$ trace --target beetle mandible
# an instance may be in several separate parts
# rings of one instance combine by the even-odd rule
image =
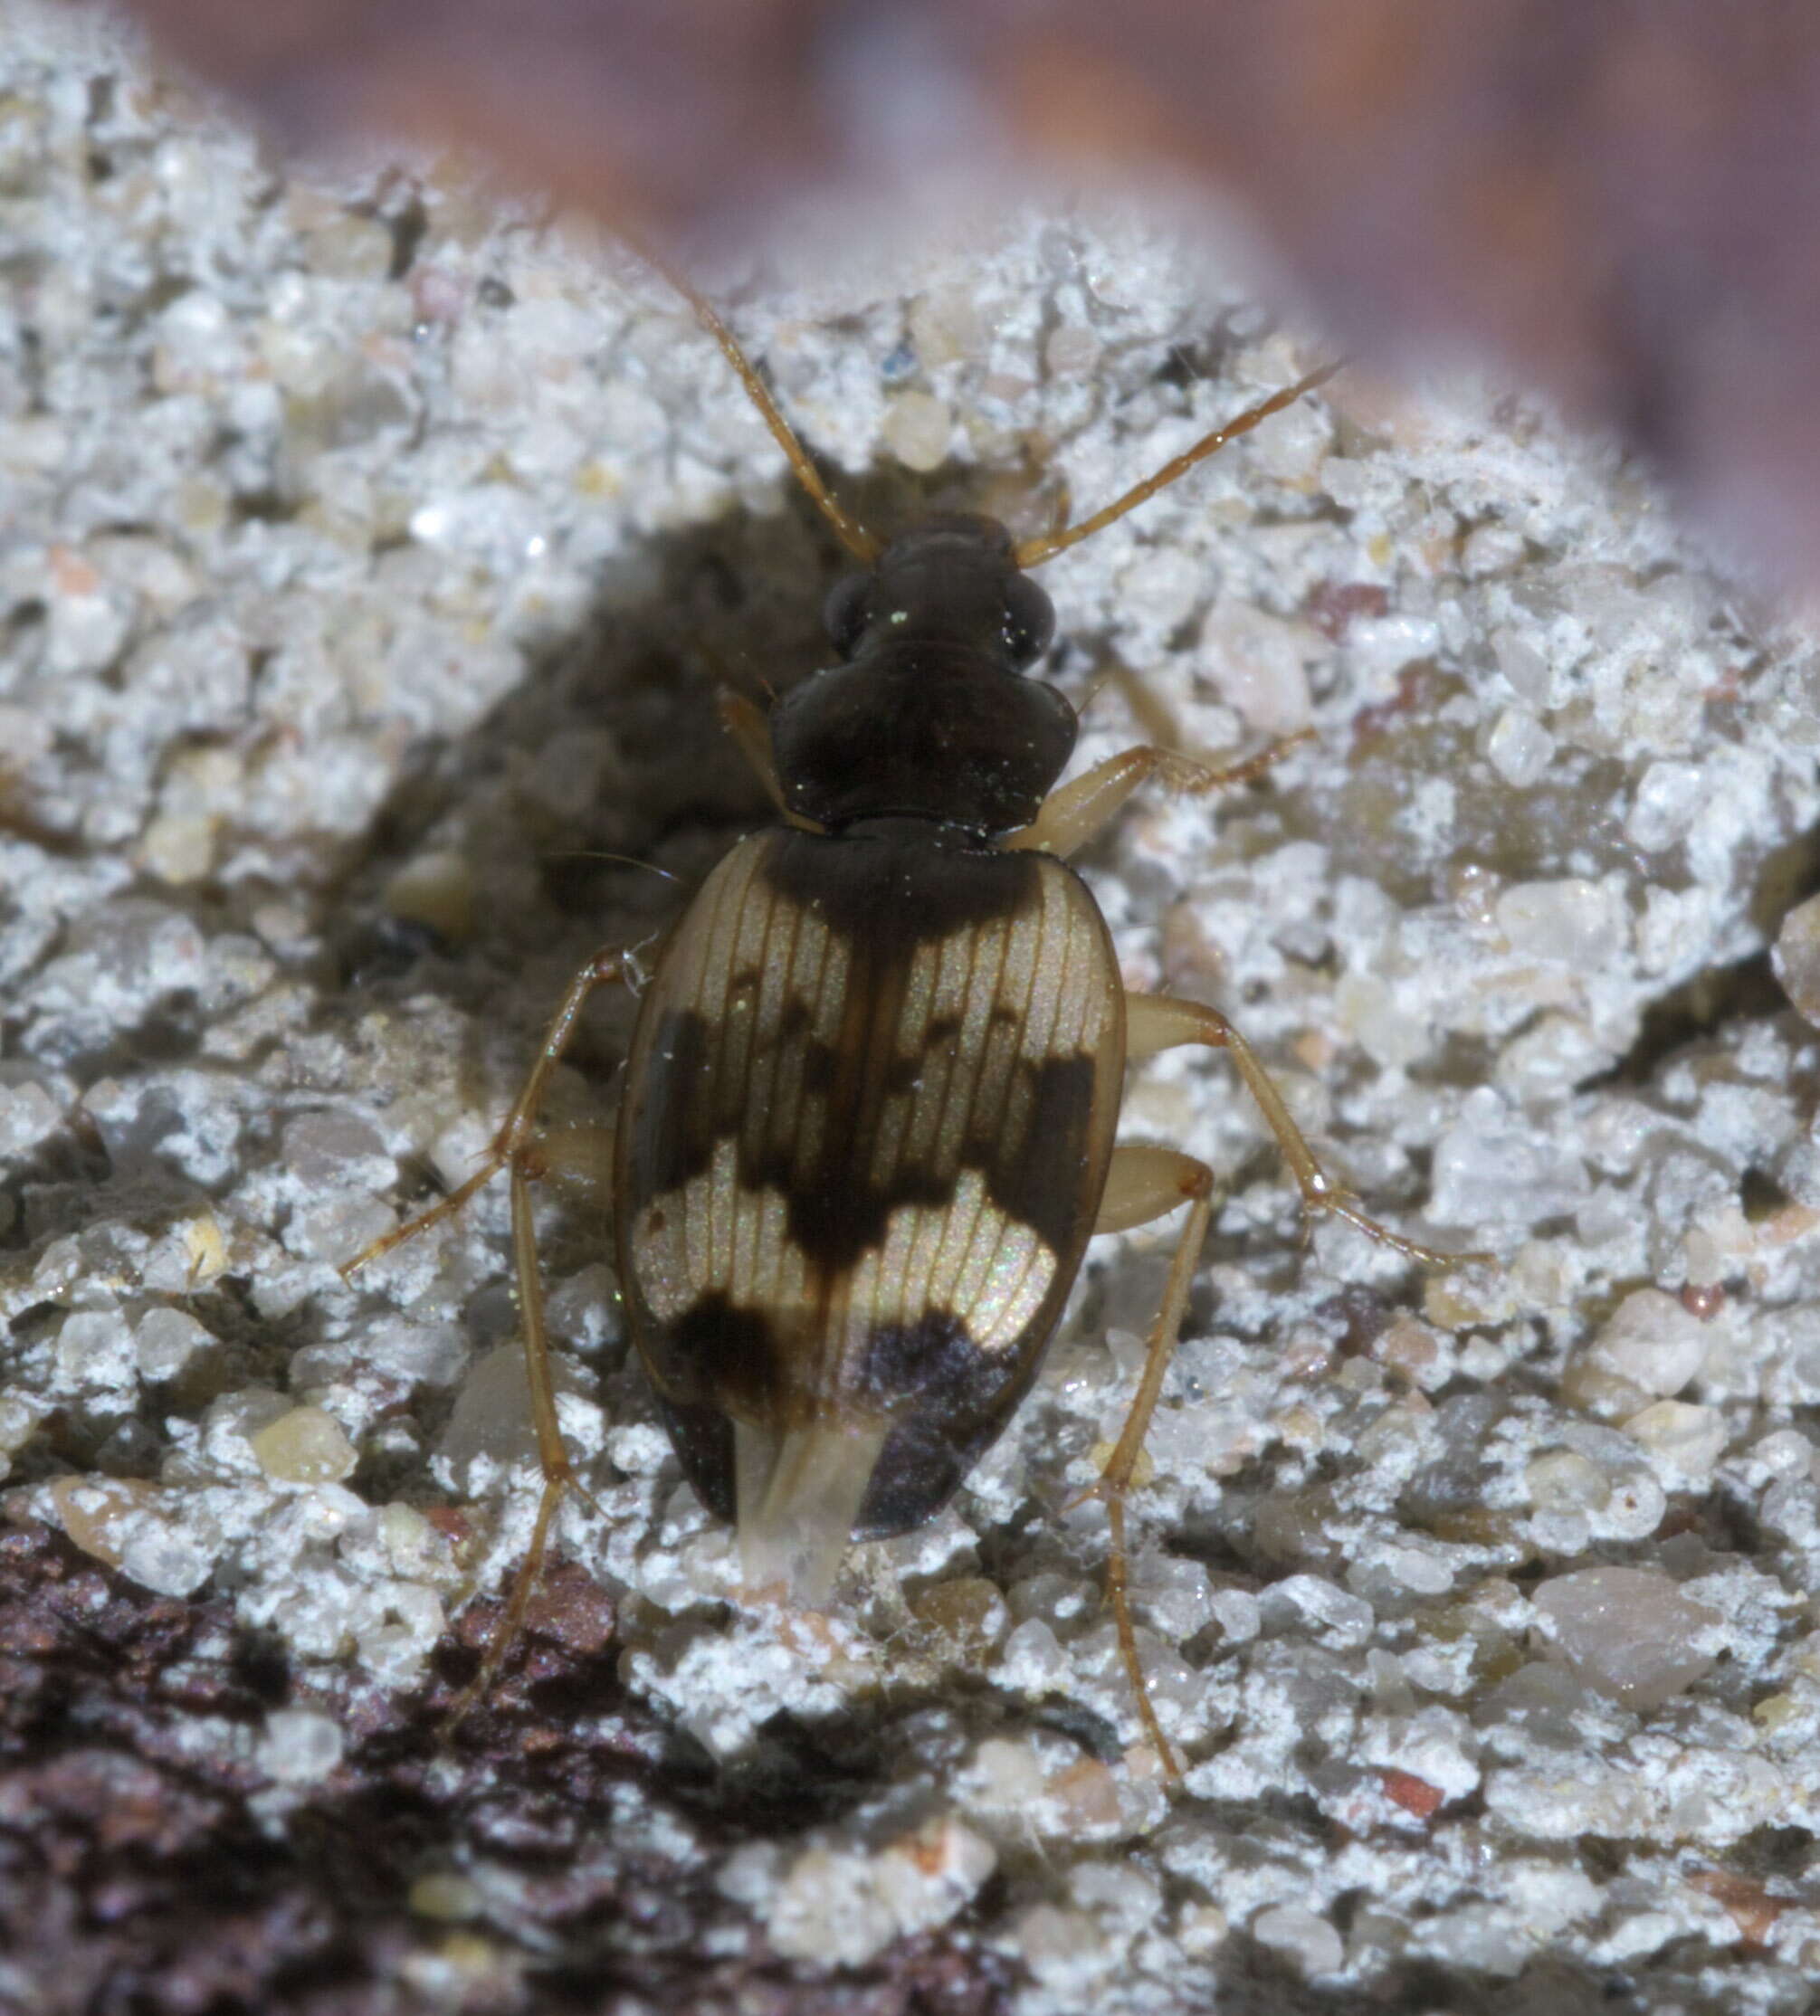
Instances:
[[[732,847],[662,942],[640,1000],[625,1064],[611,1170],[617,1264],[629,1327],[684,1475],[713,1513],[737,1524],[748,1581],[822,1602],[849,1542],[900,1535],[932,1518],[1005,1427],[1034,1379],[1092,1234],[1127,1230],[1186,1207],[1135,1396],[1091,1496],[1109,1514],[1108,1586],[1122,1659],[1148,1738],[1168,1772],[1175,1764],[1144,1684],[1130,1610],[1124,1511],[1212,1215],[1214,1172],[1186,1153],[1114,1142],[1125,1065],[1181,1044],[1226,1051],[1272,1131],[1309,1215],[1335,1215],[1414,1261],[1454,1262],[1377,1223],[1325,1173],[1260,1061],[1225,1016],[1202,1003],[1125,992],[1106,923],[1069,861],[1148,780],[1198,793],[1255,777],[1287,745],[1221,770],[1141,743],[1060,785],[1078,733],[1074,708],[1032,672],[1053,640],[1053,606],[1027,571],[1120,518],[1224,445],[1320,386],[1339,366],[1318,368],[1215,429],[1111,503],[1068,528],[1019,541],[994,518],[943,513],[883,542],[841,508],[718,310],[647,251],[715,339],[817,507],[859,566],[831,594],[825,620],[836,659],[770,708],[723,693],[721,716],[777,807],[780,823]],[[640,978],[625,948],[602,949],[575,975],[519,1097],[473,1176],[350,1261],[348,1273],[451,1215],[501,1171],[509,1171],[514,1264],[544,1491],[502,1628],[471,1692],[483,1687],[522,1619],[562,1496],[581,1489],[558,1429],[532,1216],[533,1182],[546,1165],[536,1121],[548,1080],[591,994]]]

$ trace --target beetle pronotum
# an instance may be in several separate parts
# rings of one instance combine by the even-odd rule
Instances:
[[[1212,1215],[1213,1171],[1174,1149],[1114,1144],[1124,1065],[1190,1043],[1226,1051],[1274,1133],[1308,1214],[1334,1214],[1413,1260],[1446,1260],[1376,1223],[1324,1172],[1259,1060],[1223,1014],[1196,1002],[1126,993],[1094,899],[1067,862],[1148,779],[1200,793],[1255,776],[1281,748],[1221,770],[1141,744],[1057,786],[1077,737],[1075,710],[1056,689],[1027,675],[1052,639],[1052,605],[1025,571],[1111,523],[1226,443],[1321,385],[1338,366],[1320,368],[1229,421],[1107,506],[1067,528],[1021,541],[991,518],[937,515],[885,543],[837,504],[758,375],[712,306],[672,275],[750,395],[808,493],[861,568],[834,589],[826,614],[839,662],[792,689],[769,712],[725,694],[721,715],[778,810],[779,825],[736,844],[664,940],[643,990],[626,1062],[611,1168],[618,1269],[630,1328],[683,1472],[711,1511],[737,1523],[748,1580],[820,1602],[848,1543],[913,1529],[944,1506],[1029,1390],[1092,1233],[1125,1230],[1186,1207],[1135,1397],[1095,1486],[1110,1518],[1108,1582],[1121,1654],[1148,1739],[1175,1768],[1144,1685],[1130,1611],[1124,1509]],[[481,1686],[521,1620],[563,1492],[579,1488],[557,1427],[532,1215],[532,1184],[550,1160],[536,1122],[548,1079],[592,994],[636,977],[626,951],[600,951],[574,977],[527,1081],[481,1166],[460,1188],[357,1256],[351,1271],[457,1211],[500,1171],[509,1170],[515,1272],[544,1488],[529,1546]]]

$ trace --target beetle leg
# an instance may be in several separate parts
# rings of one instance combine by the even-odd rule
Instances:
[[[507,1609],[475,1676],[458,1697],[443,1724],[445,1733],[460,1723],[476,1699],[488,1689],[519,1630],[540,1573],[552,1522],[565,1491],[572,1488],[593,1502],[573,1471],[561,1435],[550,1365],[533,1218],[532,1183],[545,1174],[575,1174],[585,1171],[598,1180],[602,1129],[573,1129],[539,1138],[535,1119],[551,1075],[569,1043],[583,1007],[598,986],[628,983],[633,975],[626,956],[616,948],[601,951],[574,977],[545,1038],[537,1060],[481,1168],[451,1194],[363,1250],[341,1269],[344,1278],[456,1212],[502,1168],[510,1168],[513,1256],[528,1377],[543,1486],[531,1540],[515,1579]]]
[[[1419,1244],[1367,1215],[1354,1195],[1328,1174],[1289,1111],[1280,1091],[1254,1051],[1231,1022],[1211,1006],[1159,995],[1127,994],[1127,1060],[1140,1060],[1167,1048],[1194,1043],[1226,1050],[1271,1129],[1299,1190],[1306,1220],[1323,1214],[1339,1218],[1376,1241],[1420,1264],[1444,1269],[1491,1257],[1482,1253],[1448,1253]]]
[[[577,1124],[537,1133],[514,1159],[532,1181],[551,1181],[571,1194],[577,1203],[610,1205],[616,1131],[615,1126]]]
[[[750,769],[755,773],[780,817],[786,813],[784,794],[773,758],[769,728],[765,712],[750,699],[725,686],[717,694],[717,708],[723,728],[731,736]]]
[[[537,1114],[551,1075],[570,1041],[581,1010],[596,988],[608,984],[629,984],[634,975],[624,954],[616,948],[601,951],[576,975],[547,1032],[535,1066],[479,1169],[447,1196],[370,1244],[338,1268],[343,1279],[455,1214],[504,1168],[535,1151]]]
[[[506,1609],[492,1634],[475,1675],[462,1690],[441,1725],[444,1736],[452,1733],[491,1687],[519,1632],[540,1576],[550,1531],[564,1494],[572,1489],[605,1518],[602,1509],[576,1475],[562,1438],[552,1376],[534,1218],[532,1183],[558,1170],[544,1157],[548,1137],[511,1157],[510,1188],[514,1270],[542,1486],[531,1537],[516,1573]],[[587,1147],[591,1159],[599,1155],[601,1129],[574,1129],[593,1137]]]
[[[776,766],[767,715],[750,699],[727,687],[720,688],[717,702],[722,726],[736,742],[744,758],[763,786],[780,819],[794,829],[819,832],[825,830],[817,823],[790,812]]]
[[[1121,1657],[1144,1727],[1168,1776],[1180,1774],[1149,1700],[1131,1617],[1124,1508],[1148,1431],[1179,1334],[1196,1267],[1211,1220],[1215,1175],[1205,1164],[1178,1152],[1157,1146],[1122,1146],[1114,1150],[1095,1232],[1126,1230],[1166,1214],[1186,1202],[1191,1205],[1175,1251],[1160,1308],[1148,1337],[1144,1370],[1120,1433],[1097,1482],[1073,1502],[1097,1498],[1106,1505],[1109,1526],[1107,1583]]]
[[[1084,846],[1110,823],[1131,794],[1151,777],[1160,777],[1169,789],[1197,794],[1251,781],[1278,762],[1312,732],[1306,730],[1272,744],[1254,756],[1230,766],[1214,767],[1156,744],[1139,744],[1106,759],[1073,781],[1052,792],[1031,823],[1000,841],[999,845],[1012,851],[1043,850],[1066,858]]]

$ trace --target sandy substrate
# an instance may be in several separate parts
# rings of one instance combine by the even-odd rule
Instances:
[[[599,1507],[569,1506],[525,1656],[446,1748],[432,1734],[472,1658],[530,1524],[535,1486],[500,1193],[348,1287],[335,1265],[472,1167],[570,974],[602,943],[646,944],[764,802],[713,720],[715,686],[781,687],[814,665],[834,551],[719,357],[673,297],[598,236],[424,163],[294,174],[150,71],[97,20],[14,6],[0,52],[0,1460],[3,1893],[0,2004],[180,2010],[237,1982],[264,2008],[694,2008],[1796,2012],[1820,1964],[1820,1150],[1810,1136],[1816,1050],[1768,955],[1812,876],[1820,675],[1813,636],[1690,547],[1644,479],[1521,398],[1460,381],[1416,400],[1349,375],[1045,573],[1063,638],[1052,677],[1090,707],[1082,766],[1137,738],[1121,667],[1214,751],[1316,730],[1266,781],[1215,802],[1148,794],[1087,861],[1130,984],[1206,998],[1242,1022],[1333,1166],[1398,1228],[1501,1263],[1426,1279],[1341,1226],[1302,1244],[1292,1186],[1224,1064],[1177,1052],[1133,1079],[1125,1130],[1204,1155],[1227,1185],[1133,1512],[1147,1663],[1186,1779],[1170,1793],[1144,1745],[1101,1598],[1104,1517],[1068,1505],[1120,1423],[1171,1247],[1168,1226],[1099,1243],[1034,1398],[934,1527],[854,1556],[825,1619],[740,1606],[729,1543],[682,1485],[625,1347],[599,1207],[553,1199],[543,1231],[567,1439]],[[1098,503],[1321,355],[1318,333],[1277,327],[1223,260],[1108,206],[1021,212],[908,242],[824,223],[793,260],[711,281],[791,414],[866,518],[891,527],[935,503],[993,509],[1028,528]],[[605,1119],[629,1009],[594,1014],[551,1102],[556,1120]],[[1796,917],[1779,970],[1820,1008],[1820,929]]]

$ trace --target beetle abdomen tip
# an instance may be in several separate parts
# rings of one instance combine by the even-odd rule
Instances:
[[[828,1597],[885,1440],[888,1424],[849,1420],[815,1422],[776,1431],[737,1422],[734,1437],[738,1526],[744,1578],[755,1589],[781,1584],[790,1601],[818,1608]]]

